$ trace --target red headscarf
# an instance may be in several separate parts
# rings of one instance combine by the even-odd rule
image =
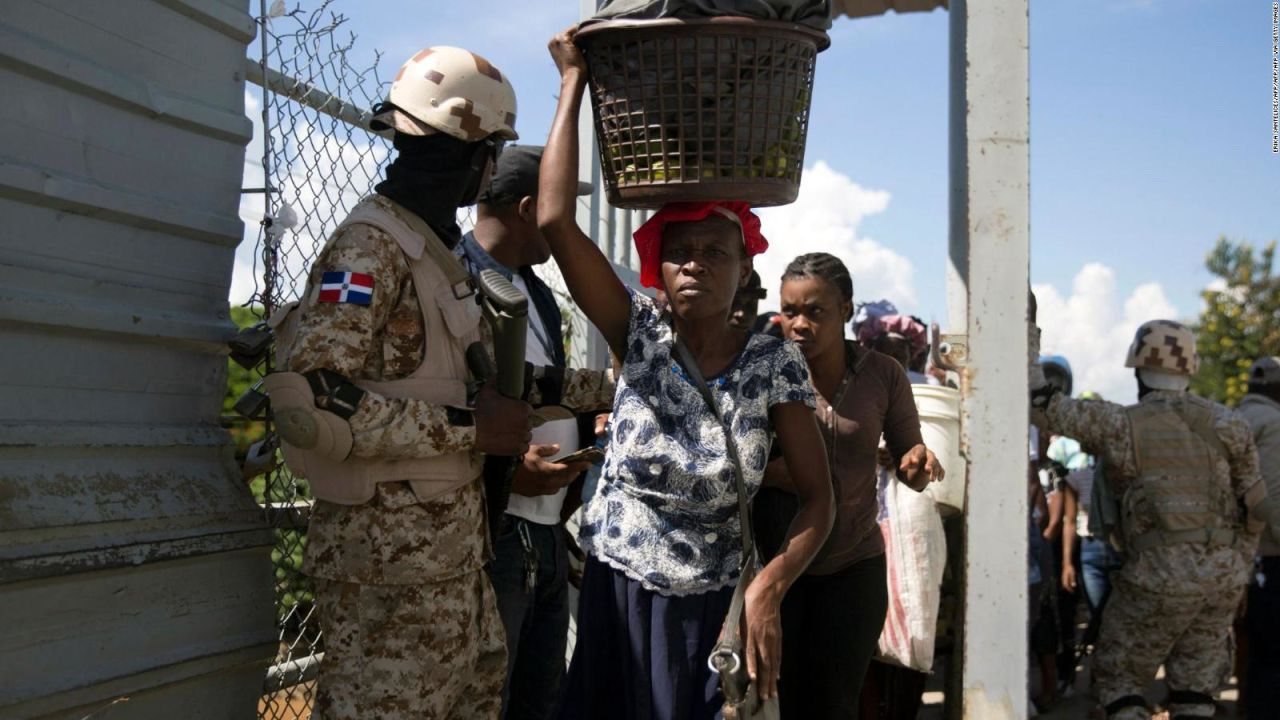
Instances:
[[[683,202],[666,204],[652,217],[632,234],[641,263],[640,278],[643,287],[660,288],[661,276],[660,270],[661,260],[662,236],[666,224],[678,222],[696,222],[713,215],[718,215],[735,222],[742,232],[744,250],[749,258],[768,249],[768,242],[760,232],[760,220],[752,211],[749,203],[737,201],[716,201],[712,202]]]

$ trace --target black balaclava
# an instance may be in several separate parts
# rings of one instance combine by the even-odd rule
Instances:
[[[1154,391],[1154,389],[1144,383],[1138,370],[1135,367],[1134,371],[1135,379],[1137,380],[1138,390],[1138,395],[1140,400],[1150,393]]]
[[[479,174],[485,170],[482,143],[467,143],[442,133],[423,136],[412,136],[396,132],[393,143],[399,155],[385,170],[386,179],[375,187],[375,191],[421,217],[440,237],[445,244],[452,248],[461,240],[461,231],[456,221],[456,209],[471,204]]]

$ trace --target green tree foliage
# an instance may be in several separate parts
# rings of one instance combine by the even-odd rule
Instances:
[[[250,445],[262,438],[265,431],[265,423],[248,421],[236,414],[234,404],[261,376],[261,368],[252,370],[246,369],[228,357],[227,386],[222,409],[222,415],[235,444],[237,459],[243,459]],[[241,329],[252,326],[261,320],[262,308],[258,306],[247,307],[235,306],[230,308],[232,321]]]
[[[1206,267],[1216,278],[1218,287],[1205,290],[1202,294],[1205,304],[1195,328],[1201,361],[1200,370],[1193,380],[1192,389],[1198,394],[1229,405],[1236,405],[1247,391],[1247,370],[1257,357],[1280,354],[1280,280],[1274,264],[1277,248],[1275,240],[1257,252],[1251,244],[1231,241],[1222,236],[1206,259]]]

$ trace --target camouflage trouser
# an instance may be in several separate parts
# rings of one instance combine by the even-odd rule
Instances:
[[[477,719],[498,719],[506,667],[505,641],[492,587],[483,569],[456,579],[421,585],[367,585],[316,579],[317,610],[324,635],[325,653],[319,676],[315,720]]]
[[[1219,689],[1228,657],[1228,636],[1244,587],[1218,584],[1196,588],[1187,588],[1187,594],[1159,593],[1136,585],[1121,573],[1115,580],[1105,608],[1094,667],[1094,676],[1100,700],[1104,706],[1126,696],[1141,695],[1163,662],[1166,670],[1170,690],[1211,695]],[[1170,713],[1173,717],[1214,717],[1214,704],[1180,704],[1171,698]],[[1144,707],[1130,707],[1110,716],[1110,720],[1144,720],[1151,715]]]

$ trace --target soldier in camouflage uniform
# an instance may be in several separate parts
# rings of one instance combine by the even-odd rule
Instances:
[[[458,207],[471,204],[486,185],[501,141],[514,138],[515,96],[508,80],[481,57],[455,47],[426,48],[405,63],[391,89],[390,101],[375,109],[374,128],[394,128],[398,156],[374,195],[362,201],[335,231],[317,259],[298,309],[276,316],[280,368],[266,380],[282,445],[290,469],[309,480],[315,498],[303,568],[313,578],[325,649],[318,685],[315,718],[498,718],[506,662],[504,635],[484,565],[488,554],[480,453],[516,455],[528,449],[530,405],[469,383],[464,350],[478,341],[493,352],[487,324],[481,320],[470,278],[450,250],[461,238],[453,217]],[[529,402],[548,396],[563,404],[608,405],[613,390],[601,373],[533,373]]]
[[[1214,694],[1223,676],[1228,634],[1248,576],[1248,562],[1259,537],[1241,508],[1257,516],[1271,513],[1249,425],[1232,410],[1186,392],[1198,361],[1192,331],[1176,323],[1160,320],[1140,326],[1125,365],[1136,369],[1140,403],[1128,407],[1096,400],[1074,400],[1056,392],[1033,366],[1032,377],[1034,418],[1041,428],[1077,439],[1085,451],[1105,459],[1105,480],[1120,500],[1121,538],[1126,556],[1104,613],[1094,670],[1097,690],[1110,718],[1120,720],[1151,717],[1141,692],[1164,663],[1171,692],[1169,702],[1172,719],[1214,716]]]

